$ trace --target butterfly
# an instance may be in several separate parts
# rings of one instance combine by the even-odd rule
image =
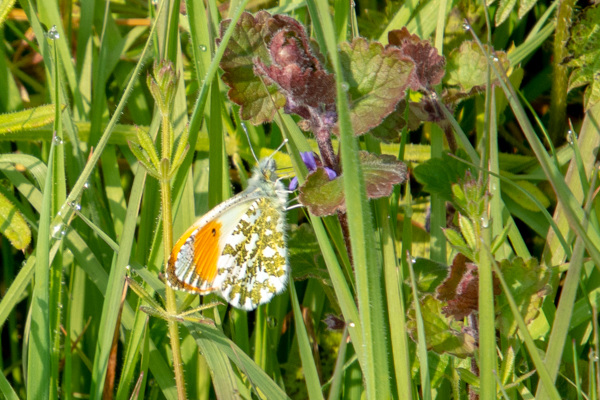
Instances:
[[[192,225],[175,244],[169,259],[166,276],[168,285],[176,289],[202,295],[216,292],[233,306],[247,311],[254,310],[257,306],[268,302],[276,295],[285,289],[290,267],[288,262],[285,212],[288,199],[288,193],[276,172],[276,163],[272,158],[268,157],[260,160],[248,182],[248,187],[242,192],[216,206]]]

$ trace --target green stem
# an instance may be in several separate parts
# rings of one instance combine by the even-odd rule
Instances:
[[[551,94],[549,129],[549,134],[552,141],[556,144],[559,139],[564,136],[566,125],[567,90],[568,88],[568,72],[567,67],[563,65],[563,60],[568,54],[566,43],[569,37],[569,30],[571,22],[572,12],[576,0],[560,0],[558,8],[554,42],[553,59],[553,68]]]
[[[163,116],[162,129],[162,150],[161,169],[160,173],[162,177],[160,181],[161,189],[161,193],[163,228],[163,241],[165,264],[165,270],[168,263],[169,255],[173,246],[172,217],[172,197],[170,179],[168,179],[170,169],[171,137],[171,124],[168,116]],[[183,371],[178,326],[176,321],[168,320],[168,327],[171,346],[178,399],[187,399]],[[166,285],[166,308],[168,313],[173,315],[177,314],[177,306],[175,292],[170,286]]]

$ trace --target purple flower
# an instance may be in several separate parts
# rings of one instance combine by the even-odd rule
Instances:
[[[312,152],[301,152],[300,154],[303,161],[310,173],[316,171],[318,167],[321,167],[321,161],[314,156],[316,155]],[[337,175],[335,171],[328,167],[324,167],[324,168],[328,175],[330,181],[337,177]],[[290,182],[289,187],[290,192],[296,190],[298,186],[298,180],[295,176]]]

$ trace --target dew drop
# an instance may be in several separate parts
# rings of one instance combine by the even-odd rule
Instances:
[[[342,84],[342,88],[344,91],[348,91],[349,87],[349,84],[347,82],[343,82]]]
[[[464,22],[462,26],[464,30],[469,31],[471,28],[470,24],[466,22]]]
[[[83,186],[83,188],[84,190],[89,188],[90,187],[90,183],[87,181],[86,181]]]
[[[53,40],[59,39],[60,37],[60,35],[57,29],[56,25],[53,25],[47,33],[47,35],[48,39]]]
[[[61,222],[52,225],[50,230],[51,232],[52,238],[59,240],[63,238],[66,234],[67,233],[65,224]]]
[[[200,45],[199,47],[200,51],[205,52],[207,50],[207,46],[204,45]]]
[[[484,228],[488,228],[489,224],[489,221],[487,217],[485,216],[480,217],[481,225]]]
[[[490,55],[490,60],[492,60],[494,62],[498,62],[499,60],[499,58],[498,57],[494,55]]]
[[[567,140],[570,145],[573,145],[574,143],[576,138],[574,133],[570,128],[567,133]]]
[[[277,319],[273,317],[267,317],[267,326],[272,329],[277,327],[278,323]]]
[[[81,204],[75,202],[71,202],[70,204],[69,202],[69,206],[75,210],[76,211],[80,211],[82,207]]]
[[[354,328],[356,326],[354,322],[349,322],[348,325],[350,328]]]
[[[53,139],[52,140],[54,145],[62,145],[64,142],[61,138],[54,133]]]

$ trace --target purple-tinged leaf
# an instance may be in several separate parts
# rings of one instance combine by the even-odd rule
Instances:
[[[243,13],[238,22],[222,58],[220,65],[224,72],[222,79],[230,88],[228,95],[232,102],[240,105],[241,119],[249,120],[254,124],[258,124],[271,121],[277,108],[285,106],[285,97],[278,90],[276,85],[272,83],[267,83],[267,91],[261,79],[254,74],[254,59],[267,61],[270,59],[267,47],[263,39],[263,31],[267,20],[271,17],[269,13],[261,11],[254,16],[249,13]],[[220,38],[224,33],[231,21],[225,19],[220,26]]]
[[[318,216],[331,215],[339,211],[345,211],[345,199],[341,178],[330,179],[332,173],[319,166],[315,171],[308,175],[307,179],[300,188],[299,200],[301,204],[308,208],[311,213]],[[390,195],[394,185],[404,182],[407,174],[405,164],[399,161],[394,157],[389,155],[376,155],[364,151],[359,153],[359,157],[366,185],[366,190],[368,198],[375,198],[386,197]]]
[[[442,302],[429,294],[419,301],[425,330],[425,336],[427,344],[427,348],[434,351],[439,354],[446,353],[454,355],[461,358],[464,358],[472,355],[476,347],[476,341],[472,334],[458,322],[446,317],[442,311]],[[412,307],[408,313],[407,327],[411,338],[416,341],[416,321],[414,307]]]
[[[470,262],[465,256],[459,253],[453,260],[448,277],[437,289],[437,299],[447,302],[447,306],[443,307],[444,314],[451,316],[457,320],[461,320],[478,309],[478,288],[479,284],[478,277],[478,266]],[[500,287],[498,279],[495,276],[493,280],[494,286],[494,295],[500,295]]]
[[[348,90],[352,123],[355,135],[364,134],[381,123],[385,117],[394,111],[399,101],[404,97],[414,65],[412,61],[401,53],[399,49],[391,46],[383,47],[379,42],[368,42],[363,38],[356,38],[350,43],[345,42],[340,44],[340,56],[345,82],[349,85]]]
[[[402,162],[397,160],[396,157],[389,155],[378,155],[364,151],[359,152],[359,158],[363,172],[366,186],[366,193],[369,198],[377,198],[390,196],[394,185],[399,184],[405,181],[407,176],[407,172],[406,165]]]
[[[338,211],[345,211],[345,197],[343,191],[343,183],[341,179],[330,180],[328,175],[324,168],[317,168],[314,172],[310,173],[300,189],[300,193],[298,199],[301,204],[306,207],[313,215],[320,216],[330,215],[334,214]]]
[[[411,59],[414,63],[415,67],[411,74],[410,84],[410,88],[415,91],[424,90],[428,91],[434,86],[441,82],[445,72],[445,58],[441,55],[439,55],[437,49],[431,45],[429,41],[420,39],[417,35],[411,35],[406,27],[399,30],[393,30],[388,33],[388,40],[390,45],[398,47],[405,56]]]
[[[380,140],[387,143],[394,142],[399,142],[401,137],[401,132],[404,128],[406,126],[409,131],[416,130],[420,125],[422,121],[412,110],[412,107],[409,107],[408,114],[408,122],[405,118],[407,100],[403,99],[398,104],[395,111],[393,112],[384,119],[381,124],[377,126],[370,131],[371,135]]]
[[[267,46],[270,59],[268,62],[260,58],[255,59],[254,73],[276,84],[279,90],[286,97],[285,112],[297,114],[305,119],[301,126],[316,131],[331,131],[337,120],[337,115],[335,105],[336,92],[334,75],[324,70],[318,58],[314,54],[304,27],[294,19],[283,15],[275,15],[267,21],[264,36]]]

